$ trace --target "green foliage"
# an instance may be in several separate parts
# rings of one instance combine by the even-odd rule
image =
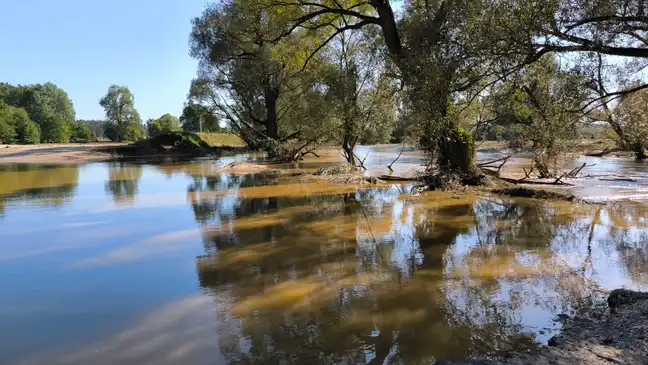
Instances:
[[[44,118],[40,124],[41,130],[41,138],[43,142],[48,143],[68,143],[70,139],[72,133],[70,123],[63,119],[57,116],[52,115]]]
[[[87,123],[83,121],[77,121],[71,124],[72,135],[71,138],[71,142],[80,143],[94,142],[98,139]]]
[[[38,125],[30,119],[27,113],[24,109],[10,106],[4,104],[0,104],[0,121],[3,125],[3,143],[15,143],[28,144],[39,143],[40,139],[40,133]]]
[[[141,120],[139,115],[134,106],[134,97],[128,88],[124,86],[112,85],[106,94],[99,102],[106,112],[106,121],[116,126],[116,140],[121,141],[136,141],[144,137],[144,131],[141,126]],[[111,132],[115,132],[113,129]]]
[[[60,118],[69,122],[75,120],[75,113],[73,105],[69,97],[65,91],[59,88],[54,84],[49,82],[44,84],[26,85],[21,85],[13,87],[5,85],[0,93],[4,95],[3,99],[6,104],[17,107],[24,108],[28,113],[30,118],[39,124],[43,123],[50,116],[55,116]]]
[[[648,146],[648,92],[642,91],[629,95],[623,99],[614,112],[615,120],[625,136],[625,148],[635,151],[638,157],[643,157],[644,152]]]
[[[16,125],[16,132],[19,143],[24,144],[36,144],[40,143],[40,127],[34,122],[30,120],[25,120]]]
[[[154,137],[162,133],[162,127],[161,127],[159,119],[148,119],[145,125],[147,133],[149,137]]]
[[[7,144],[11,144],[15,142],[15,135],[16,133],[14,128],[13,125],[9,124],[4,120],[0,120],[0,143]]]
[[[106,127],[106,122],[102,120],[78,120],[77,122],[85,123],[94,135],[97,141],[108,137],[104,136],[104,132]]]
[[[169,133],[180,129],[179,125],[179,121],[177,117],[175,117],[170,114],[165,114],[157,119],[149,119],[146,123],[146,127],[149,137],[154,137],[160,134]]]
[[[16,143],[40,143],[40,135],[42,130],[43,142],[50,142],[67,141],[69,137],[69,123],[75,120],[75,114],[74,107],[67,93],[50,82],[44,84],[24,85],[14,86],[6,83],[0,84],[0,101],[19,109],[19,112],[12,111],[14,120],[10,123],[16,131]]]
[[[565,146],[566,141],[576,136],[576,128],[579,118],[578,111],[587,99],[589,93],[585,85],[587,81],[583,76],[561,68],[556,59],[550,55],[527,67],[516,77],[492,90],[489,102],[495,117],[490,129],[491,134],[503,136],[512,141],[519,139],[533,142],[536,148],[535,163],[538,172],[544,177],[554,176],[557,171],[557,160]]]
[[[218,117],[214,114],[204,105],[190,103],[186,105],[180,118],[180,122],[182,126],[183,130],[190,132],[220,132],[223,130],[220,126]]]
[[[464,146],[467,151],[468,151],[468,155],[474,157],[475,153],[475,148],[472,134],[469,132],[465,130],[460,127],[457,127],[457,131],[458,137],[461,142]]]
[[[114,123],[110,122],[105,122],[104,125],[103,133],[104,137],[114,142],[115,141],[119,141],[120,137],[118,126]]]
[[[272,155],[281,150],[279,146],[289,135],[292,144],[299,146],[310,146],[327,137],[332,128],[326,125],[328,114],[325,107],[323,85],[319,74],[311,71],[317,68],[319,60],[315,58],[302,70],[313,46],[321,40],[321,35],[297,29],[294,34],[281,37],[288,15],[298,12],[272,6],[270,1],[253,2],[238,0],[231,0],[210,5],[194,22],[191,37],[191,55],[199,61],[199,78],[193,81],[189,92],[188,105],[201,105],[200,110],[187,110],[182,119],[186,130],[200,130],[200,122],[209,122],[215,129],[217,121],[222,121],[228,125],[228,129],[240,136],[252,148],[264,148]],[[210,121],[204,118],[208,112],[217,116]]]

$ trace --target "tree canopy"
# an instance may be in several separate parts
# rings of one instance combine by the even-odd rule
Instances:
[[[107,133],[119,141],[135,141],[141,139],[144,135],[139,114],[135,108],[134,103],[134,96],[126,86],[111,85],[106,94],[98,103],[104,108],[106,115],[106,120],[110,125],[106,128],[113,129],[112,133]]]
[[[147,132],[150,137],[154,137],[160,134],[175,131],[180,129],[180,124],[178,118],[172,115],[167,113],[157,119],[149,119],[146,124]]]

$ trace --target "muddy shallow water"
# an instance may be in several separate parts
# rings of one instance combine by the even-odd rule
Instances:
[[[609,290],[620,286],[648,290],[648,207],[640,201],[601,207],[445,193],[409,194],[410,185],[394,185],[382,187],[339,185],[297,178],[283,179],[262,174],[241,176],[215,173],[219,165],[245,156],[216,163],[212,161],[150,165],[102,163],[74,167],[0,166],[0,320],[0,364],[162,364],[337,363],[406,364],[494,355],[513,349],[526,349],[546,341],[560,327],[559,314],[570,314],[589,307]],[[388,157],[375,153],[376,167]],[[419,164],[412,154],[402,164]]]

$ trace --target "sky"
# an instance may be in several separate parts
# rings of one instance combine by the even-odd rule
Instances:
[[[190,83],[196,72],[197,62],[188,55],[188,39],[191,28],[191,19],[198,16],[211,0],[0,0],[0,81],[12,84],[28,84],[52,82],[66,91],[74,103],[77,119],[105,119],[104,111],[99,105],[99,100],[112,84],[128,86],[135,97],[135,106],[144,121],[168,113],[180,116]]]

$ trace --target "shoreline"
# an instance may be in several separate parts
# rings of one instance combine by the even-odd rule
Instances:
[[[129,143],[111,142],[94,142],[96,143],[74,144],[76,143],[60,144],[11,145],[0,145],[0,164],[18,163],[25,164],[82,164],[94,162],[105,162],[113,160],[114,156],[108,153],[98,151],[97,149],[101,148],[125,146]]]
[[[12,145],[0,145],[0,165],[5,164],[67,165],[73,165],[97,162],[126,161],[137,159],[147,159],[153,161],[166,158],[186,158],[197,157],[190,154],[174,153],[161,153],[153,155],[122,154],[118,151],[133,145],[128,142],[94,142],[96,143],[74,144],[76,143],[60,144]],[[217,151],[224,154],[242,153],[247,151],[246,147],[230,146],[211,147]]]
[[[435,365],[571,365],[648,364],[648,293],[634,292],[621,289],[611,292],[608,303],[614,302],[622,304],[611,304],[611,308],[601,305],[596,305],[584,315],[566,319],[560,333],[549,340],[549,345],[543,345],[526,353],[508,353],[503,358],[489,359],[479,359],[460,361],[435,361]],[[616,301],[612,298],[622,298]]]

